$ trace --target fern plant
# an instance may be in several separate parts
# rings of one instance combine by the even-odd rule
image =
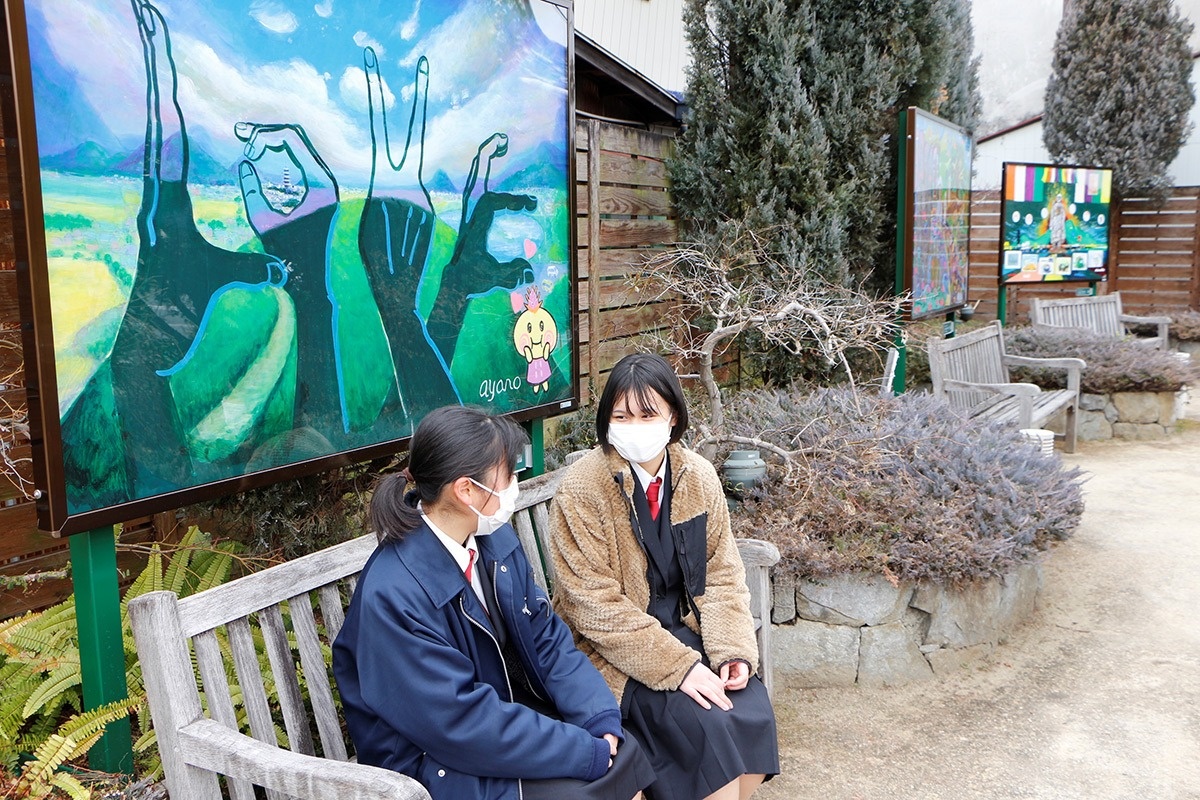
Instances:
[[[121,606],[128,699],[83,712],[82,685],[74,596],[46,610],[0,622],[0,684],[5,688],[0,703],[0,766],[18,776],[17,796],[47,797],[59,791],[75,798],[89,797],[88,791],[75,777],[59,769],[66,763],[82,757],[102,736],[107,725],[132,713],[141,732],[135,747],[141,772],[158,773],[160,766],[145,699],[145,690],[128,620],[128,602],[141,594],[166,589],[185,597],[225,582],[232,572],[236,545],[228,543],[213,544],[209,536],[193,526],[166,561],[157,544],[152,547],[146,567],[125,591]]]

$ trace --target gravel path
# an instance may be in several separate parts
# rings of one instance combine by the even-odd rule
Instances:
[[[1200,800],[1200,402],[1194,402],[1183,432],[1169,441],[1081,443],[1078,454],[1063,457],[1091,474],[1085,490],[1087,510],[1074,538],[1054,548],[1046,557],[1045,585],[1036,614],[988,659],[949,677],[897,689],[802,689],[777,679],[775,703],[779,720],[784,773],[755,794],[756,800],[830,800],[1010,798],[1077,798],[1089,800]]]

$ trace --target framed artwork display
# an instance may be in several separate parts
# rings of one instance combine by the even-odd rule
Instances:
[[[19,148],[10,147],[10,181],[25,207],[17,261],[25,261],[22,303],[28,326],[25,345],[41,528],[73,533],[400,450],[423,415],[444,404],[473,404],[526,418],[561,412],[577,404],[578,364],[574,293],[573,22],[570,2],[557,0],[6,0]]]
[[[915,107],[910,107],[901,114],[900,174],[897,218],[898,272],[897,289],[910,293],[910,302],[906,307],[906,318],[915,320],[947,313],[966,305],[968,286],[971,187],[973,140],[965,130]]]
[[[1004,166],[1001,214],[1000,284],[1107,280],[1111,213],[1112,169],[1005,162]]]

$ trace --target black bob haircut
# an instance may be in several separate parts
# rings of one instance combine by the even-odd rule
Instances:
[[[378,481],[371,501],[370,512],[371,522],[380,541],[398,540],[421,525],[421,512],[416,508],[418,500],[427,506],[436,501],[445,486],[465,476],[487,486],[490,471],[499,465],[505,465],[508,472],[512,473],[529,440],[524,430],[509,418],[494,416],[475,406],[446,406],[433,410],[421,420],[410,442],[407,476],[401,473],[390,474]],[[415,489],[406,493],[406,476],[415,484]]]
[[[597,406],[596,415],[596,431],[599,442],[606,452],[612,451],[607,436],[611,417],[617,401],[625,397],[631,410],[642,412],[654,409],[652,393],[656,393],[664,399],[676,418],[671,434],[670,443],[679,442],[689,425],[688,413],[681,385],[674,370],[666,360],[657,354],[639,353],[626,356],[619,361],[612,371]]]

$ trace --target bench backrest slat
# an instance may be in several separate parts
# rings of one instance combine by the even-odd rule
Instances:
[[[241,690],[243,705],[248,717],[251,735],[263,743],[277,746],[278,742],[262,677],[261,669],[248,619],[244,617],[226,624],[238,684]],[[272,800],[284,800],[275,796]]]
[[[302,594],[288,600],[288,606],[301,660],[301,666],[309,691],[310,700],[324,757],[347,760],[347,754],[340,727],[339,716],[332,699],[332,694],[318,632],[309,596]]]
[[[228,683],[225,663],[216,631],[208,631],[196,635],[192,640],[210,716],[230,729],[238,730],[238,725]],[[230,793],[234,800],[255,800],[254,788],[248,781],[227,777]]]
[[[291,751],[315,756],[311,730],[307,720],[292,652],[289,644],[280,606],[275,603],[260,611],[257,616],[275,683],[276,694],[281,708],[284,725]]]
[[[947,379],[975,383],[1005,383],[1009,381],[1008,371],[1004,363],[1002,331],[994,324],[951,339],[930,339],[928,346],[929,360],[935,395],[943,396],[958,411],[967,411],[987,399],[990,395],[985,392],[962,391],[946,392],[943,384]]]
[[[1108,337],[1120,338],[1127,334],[1125,326],[1120,320],[1122,308],[1119,292],[1110,295],[1066,298],[1049,300],[1034,297],[1032,304],[1031,319],[1034,324],[1086,329]]]

